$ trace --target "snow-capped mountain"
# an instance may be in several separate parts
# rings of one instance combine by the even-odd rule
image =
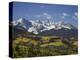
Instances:
[[[69,30],[74,28],[71,24],[67,24],[63,22],[59,22],[55,23],[50,21],[51,20],[46,20],[46,23],[44,19],[44,21],[39,20],[33,21],[35,20],[27,20],[23,18],[21,18],[12,22],[14,27],[18,28],[19,29],[24,29],[29,32],[32,32],[34,34],[38,34],[42,32],[52,30],[52,29],[55,30],[59,30],[65,28],[63,29]]]
[[[32,25],[32,23],[30,21],[23,18],[21,18],[17,20],[12,22],[13,24],[13,26],[17,27],[19,29],[24,29],[22,28],[26,29],[29,29]]]

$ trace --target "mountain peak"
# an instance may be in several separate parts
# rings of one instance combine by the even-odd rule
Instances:
[[[39,34],[39,32],[48,31],[52,29],[54,30],[58,30],[63,28],[68,29],[72,29],[73,27],[71,24],[65,23],[61,21],[57,22],[58,23],[52,22],[49,20],[46,22],[47,21],[35,20],[37,21],[31,20],[27,20],[24,18],[20,18],[20,19],[13,21],[13,25],[18,27],[19,28],[23,28],[29,32],[32,32],[34,34]]]

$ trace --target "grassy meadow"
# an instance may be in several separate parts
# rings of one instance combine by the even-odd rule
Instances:
[[[12,44],[13,48],[13,57],[15,58],[30,57],[46,56],[50,56],[63,55],[73,54],[77,54],[77,39],[73,38],[75,37],[68,38],[71,40],[69,40],[66,38],[62,38],[58,36],[33,36],[23,37],[19,36],[21,37],[16,37],[15,41],[14,39],[13,42],[13,46]]]

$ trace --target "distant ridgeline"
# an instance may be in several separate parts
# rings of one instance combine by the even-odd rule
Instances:
[[[16,21],[11,22],[14,29],[14,32],[20,33],[18,32],[23,31],[25,34],[31,34],[35,35],[48,36],[48,35],[51,36],[56,36],[69,37],[77,37],[78,34],[76,33],[78,33],[77,28],[72,25],[67,23],[61,22],[53,23],[55,22],[50,22],[50,20],[48,20],[48,22],[38,20],[36,21],[28,20],[21,18],[18,20],[14,20]],[[26,32],[27,33],[25,33],[25,32]]]

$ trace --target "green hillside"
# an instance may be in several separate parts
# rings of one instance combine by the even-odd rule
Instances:
[[[73,38],[74,39],[70,38],[73,40],[67,41],[65,38],[64,42],[61,37],[57,36],[44,36],[40,37],[42,36],[38,37],[40,36],[36,37],[38,36],[33,37],[29,36],[31,37],[18,37],[14,40],[13,41],[13,57],[16,58],[21,57],[19,58],[24,57],[30,57],[43,56],[47,56],[60,55],[75,54],[77,54],[77,39]]]

